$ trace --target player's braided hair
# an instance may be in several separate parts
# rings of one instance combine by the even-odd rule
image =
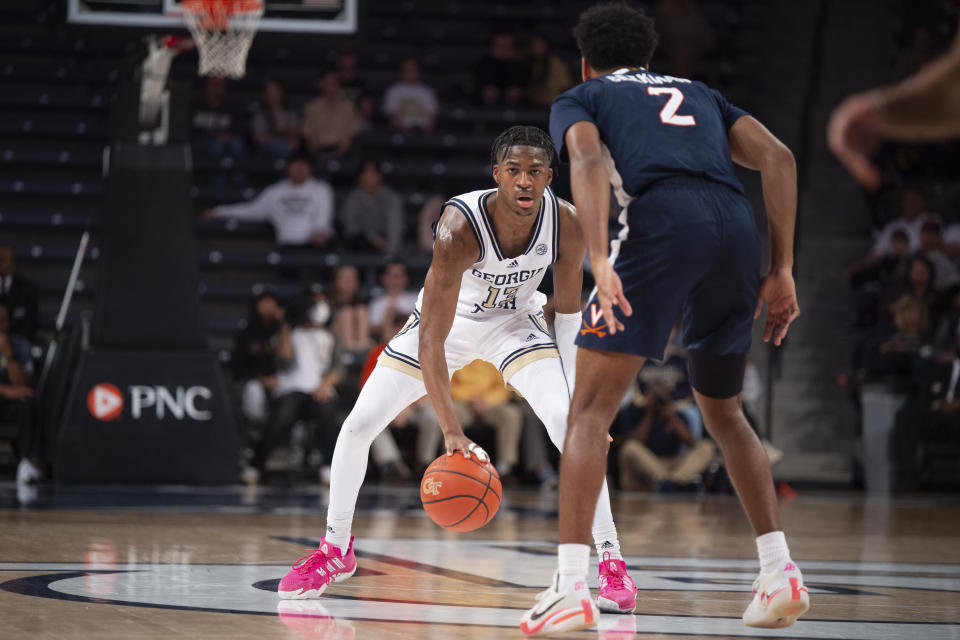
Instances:
[[[548,157],[548,166],[552,165],[556,158],[556,150],[550,137],[546,132],[535,126],[516,125],[509,128],[498,135],[491,148],[491,164],[499,164],[512,146],[528,146],[543,149]]]
[[[634,9],[620,2],[609,2],[591,7],[582,13],[574,30],[574,35],[582,56],[593,69],[599,71],[607,71],[622,67],[646,67],[649,63],[658,42],[658,36],[654,27],[654,21],[639,10]]]

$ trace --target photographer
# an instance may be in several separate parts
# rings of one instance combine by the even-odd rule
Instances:
[[[619,459],[621,488],[625,490],[636,490],[652,484],[661,489],[684,487],[695,483],[700,475],[708,466],[715,453],[714,444],[707,440],[697,440],[684,416],[676,411],[669,389],[660,382],[653,382],[647,386],[643,404],[633,416],[628,416],[633,427],[618,453]]]
[[[35,428],[33,398],[34,392],[32,384],[33,363],[30,345],[26,338],[10,331],[10,314],[6,304],[0,304],[0,421],[14,423],[18,425],[18,453],[21,459],[18,466],[17,479],[18,484],[33,482],[39,478],[39,471],[33,463],[40,449],[39,434]]]

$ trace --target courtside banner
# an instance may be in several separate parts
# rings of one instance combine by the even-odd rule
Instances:
[[[56,448],[55,476],[58,481],[70,483],[148,483],[215,484],[236,482],[237,477],[237,452],[236,431],[219,364],[214,354],[205,352],[122,351],[99,349],[83,354],[66,409]]]

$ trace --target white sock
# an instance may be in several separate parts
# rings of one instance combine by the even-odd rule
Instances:
[[[781,531],[775,531],[760,536],[756,538],[757,548],[761,566],[761,573],[770,573],[782,568],[782,565],[790,561],[790,553],[786,542],[784,533]]]
[[[328,543],[339,548],[342,554],[346,554],[347,549],[349,545],[353,515],[353,510],[348,511],[336,512],[328,510],[325,540]]]
[[[590,549],[588,545],[582,544],[558,544],[558,562],[559,574],[558,589],[562,592],[573,588],[574,584],[579,581],[585,582],[589,563]]]
[[[602,560],[605,553],[609,552],[611,559],[618,560],[623,560],[619,543],[616,529],[612,522],[609,525],[600,529],[594,529],[593,533],[593,537],[598,556]]]

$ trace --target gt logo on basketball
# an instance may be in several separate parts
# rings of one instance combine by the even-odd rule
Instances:
[[[115,385],[108,383],[99,383],[90,390],[87,397],[87,403],[88,409],[93,417],[101,421],[111,421],[117,419],[122,413],[124,405],[123,396],[121,392]]]
[[[424,494],[432,495],[435,496],[439,495],[439,489],[443,483],[435,481],[433,477],[431,476],[425,479],[423,483],[422,490]]]

